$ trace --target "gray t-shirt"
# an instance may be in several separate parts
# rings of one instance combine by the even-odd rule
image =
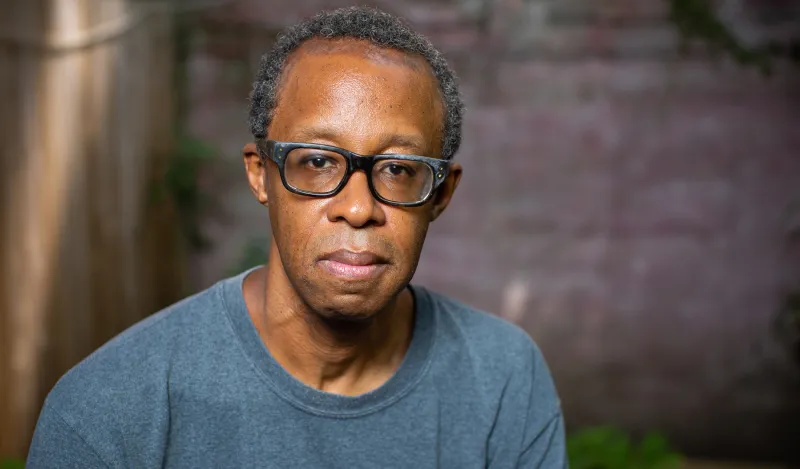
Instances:
[[[566,468],[563,416],[551,376],[538,348],[523,330],[496,317],[475,310],[420,287],[412,287],[417,309],[411,344],[399,369],[381,388],[355,398],[322,392],[300,383],[278,364],[263,344],[247,312],[242,292],[242,273],[147,318],[110,341],[67,373],[50,392],[39,418],[29,455],[28,468],[346,468]]]

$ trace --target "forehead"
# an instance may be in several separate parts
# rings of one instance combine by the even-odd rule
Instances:
[[[431,72],[430,66],[424,58],[420,55],[385,47],[379,46],[366,40],[362,40],[350,38],[337,38],[333,39],[311,38],[303,43],[288,57],[287,64],[291,63],[299,57],[314,55],[320,56],[337,54],[357,56],[377,64],[401,66],[408,67],[419,72]]]
[[[315,40],[305,42],[288,59],[282,75],[277,104],[270,130],[271,139],[297,139],[297,135],[309,136],[308,129],[326,129],[321,139],[335,144],[347,139],[365,142],[380,135],[395,134],[412,134],[426,146],[428,151],[438,149],[443,117],[442,103],[436,79],[424,58],[399,51],[374,46],[364,41],[348,40]]]

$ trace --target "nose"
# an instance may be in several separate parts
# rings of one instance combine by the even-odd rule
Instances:
[[[370,190],[366,173],[360,170],[353,173],[343,189],[333,197],[328,206],[327,213],[330,222],[344,221],[356,229],[373,225],[381,225],[385,223],[385,214],[383,205],[374,198]]]

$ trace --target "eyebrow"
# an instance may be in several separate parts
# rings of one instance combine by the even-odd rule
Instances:
[[[408,134],[389,134],[387,133],[380,136],[379,143],[379,148],[400,147],[407,148],[412,150],[416,153],[423,153],[424,141],[421,137]],[[325,140],[333,142],[338,142],[338,138],[341,134],[333,129],[326,127],[304,127],[294,134],[295,141],[312,143],[316,140]]]

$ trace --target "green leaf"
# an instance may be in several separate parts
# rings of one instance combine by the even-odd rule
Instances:
[[[571,469],[671,469],[677,467],[681,460],[680,456],[672,450],[666,438],[656,433],[650,433],[644,437],[638,445],[631,441],[630,437],[621,430],[610,426],[602,426],[586,429],[570,434],[567,439],[567,448]]]
[[[570,466],[574,469],[591,469],[624,468],[630,458],[631,446],[628,436],[616,428],[603,426],[603,427],[590,428],[572,435],[567,439],[567,444],[570,461]]]
[[[0,461],[0,469],[25,469],[25,461],[16,459],[4,459]]]
[[[673,452],[666,438],[660,434],[654,433],[648,433],[642,440],[637,450],[637,457],[640,467],[656,469],[668,469],[674,467],[680,462],[679,456]]]
[[[255,266],[264,265],[268,262],[270,238],[262,237],[258,237],[249,240],[244,246],[240,257],[234,266],[230,270],[230,275],[236,275]]]
[[[712,54],[724,53],[732,58],[739,64],[746,67],[754,67],[767,77],[773,73],[773,59],[781,57],[796,61],[798,51],[795,40],[779,44],[774,43],[758,48],[746,45],[725,23],[721,21],[709,0],[669,0],[669,19],[680,32],[679,51],[685,50],[688,42],[693,41],[702,43],[707,46]]]

